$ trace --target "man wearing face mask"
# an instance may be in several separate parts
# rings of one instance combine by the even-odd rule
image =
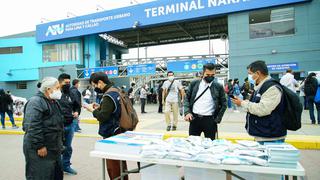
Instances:
[[[203,131],[206,138],[215,139],[216,134],[217,130],[217,124],[221,122],[222,118],[227,107],[225,94],[223,86],[215,81],[214,80],[216,71],[215,64],[209,63],[203,66],[203,78],[199,80],[196,80],[190,83],[186,96],[184,104],[185,114],[185,120],[190,122],[189,129],[189,135],[200,136]]]
[[[71,78],[69,74],[62,73],[58,78],[61,89],[62,95],[60,100],[58,100],[59,103],[61,107],[62,113],[64,117],[64,143],[65,149],[62,155],[63,171],[72,175],[76,175],[78,173],[72,168],[71,167],[71,158],[73,149],[72,148],[72,142],[74,135],[74,133],[73,120],[78,118],[79,114],[78,109],[79,109],[76,102],[76,99],[74,99],[70,92],[70,80]]]
[[[57,100],[61,98],[60,86],[57,79],[52,77],[45,77],[39,85],[39,91],[35,96],[31,97],[25,106],[24,112],[23,129],[25,132],[23,143],[23,150],[25,157],[26,164],[25,167],[25,175],[27,180],[33,180],[37,179],[46,180],[63,180],[63,173],[61,161],[61,154],[63,147],[62,143],[63,129],[63,118]]]
[[[181,105],[183,103],[184,99],[184,95],[185,95],[183,87],[180,81],[176,80],[175,81],[174,74],[172,71],[167,72],[168,80],[164,82],[162,87],[163,89],[162,100],[162,104],[164,104],[165,108],[165,118],[167,126],[167,131],[171,131],[169,130],[175,131],[177,127],[178,119],[178,113],[179,105],[178,107],[179,95],[180,92],[181,101]],[[171,118],[170,120],[171,109],[173,113],[173,124],[171,127]]]
[[[246,124],[246,128],[249,134],[255,138],[255,140],[262,144],[266,142],[284,142],[287,132],[287,131],[282,122],[281,116],[283,111],[284,102],[282,94],[282,88],[275,84],[267,87],[268,82],[272,79],[268,74],[268,70],[267,66],[264,61],[256,61],[247,66],[248,73],[248,77],[249,81],[254,83],[254,92],[249,100],[244,101],[236,97],[232,101],[239,106],[243,106],[243,109],[247,111]]]
[[[102,92],[104,94],[100,105],[88,105],[84,106],[90,113],[91,111],[93,115],[99,122],[99,133],[103,138],[107,138],[120,133],[124,131],[119,127],[120,119],[121,108],[120,101],[120,93],[113,91],[107,91],[113,88],[113,83],[109,80],[107,75],[101,71],[97,73],[93,73],[90,77],[90,84],[95,88],[94,90],[98,93]],[[106,160],[108,174],[110,179],[113,179],[120,176],[120,160],[114,160],[108,159]],[[126,162],[123,162],[123,168],[125,172],[127,168]],[[125,176],[124,179],[128,179],[128,176]]]

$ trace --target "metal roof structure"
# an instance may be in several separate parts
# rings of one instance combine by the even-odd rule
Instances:
[[[208,18],[199,20],[177,22],[169,24],[166,24],[144,28],[137,27],[129,30],[110,32],[107,34],[117,39],[123,41],[128,48],[132,48],[140,46],[150,46],[166,44],[194,41],[202,40],[215,39],[227,36],[228,32],[228,28],[227,15],[212,18]]]

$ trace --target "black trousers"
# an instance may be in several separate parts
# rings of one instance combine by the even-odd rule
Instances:
[[[189,129],[189,135],[198,136],[200,136],[202,132],[203,132],[206,138],[209,138],[214,141],[217,130],[217,123],[215,122],[214,121],[213,117],[207,117],[209,116],[203,117],[199,117],[194,115],[194,119],[190,122]]]
[[[158,113],[162,113],[163,112],[163,108],[162,99],[160,100],[159,101]]]
[[[39,157],[37,153],[37,150],[33,149],[27,148],[25,146],[23,147],[26,163],[25,171],[26,179],[29,180],[63,180],[63,174],[61,158],[61,153],[53,151],[48,151],[48,153],[46,157]]]
[[[145,112],[145,108],[146,100],[145,98],[140,98],[141,104],[141,113]]]
[[[133,106],[134,104],[134,98],[130,98],[130,100],[132,104]]]

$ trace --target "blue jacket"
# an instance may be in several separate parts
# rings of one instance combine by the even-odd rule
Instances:
[[[111,91],[112,92],[108,92],[104,93],[102,100],[100,104],[100,108],[106,107],[109,106],[110,108],[110,104],[108,103],[113,103],[114,109],[110,116],[107,116],[107,119],[98,119],[99,121],[99,132],[98,132],[103,138],[107,138],[116,134],[114,133],[118,130],[119,126],[119,121],[121,113],[120,97],[119,93]],[[102,117],[95,117],[98,118],[104,118]],[[109,100],[111,99],[112,101]]]
[[[247,121],[245,126],[247,130],[250,135],[258,137],[273,138],[285,136],[287,133],[285,126],[282,123],[282,115],[284,111],[284,99],[283,94],[280,102],[278,106],[272,111],[270,115],[259,117],[248,112],[246,117]],[[260,90],[255,91],[250,100],[250,102],[252,102],[259,103],[261,99],[261,95],[270,87],[264,87],[264,85],[261,86]]]

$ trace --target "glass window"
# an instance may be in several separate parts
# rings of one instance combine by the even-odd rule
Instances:
[[[23,81],[19,82],[17,82],[16,85],[16,89],[27,89],[27,82]]]
[[[43,62],[63,62],[76,61],[80,60],[79,55],[80,55],[79,50],[80,50],[79,45],[80,47],[79,43],[68,43],[64,44],[50,44],[44,45],[42,46],[43,58]]]
[[[249,13],[249,17],[250,37],[251,39],[277,36],[290,35],[295,33],[294,13],[294,9],[295,8],[291,7],[290,8],[286,8],[270,10],[261,10]]]
[[[22,46],[19,46],[15,47],[0,47],[0,54],[12,54],[19,53],[23,53],[23,48]]]

